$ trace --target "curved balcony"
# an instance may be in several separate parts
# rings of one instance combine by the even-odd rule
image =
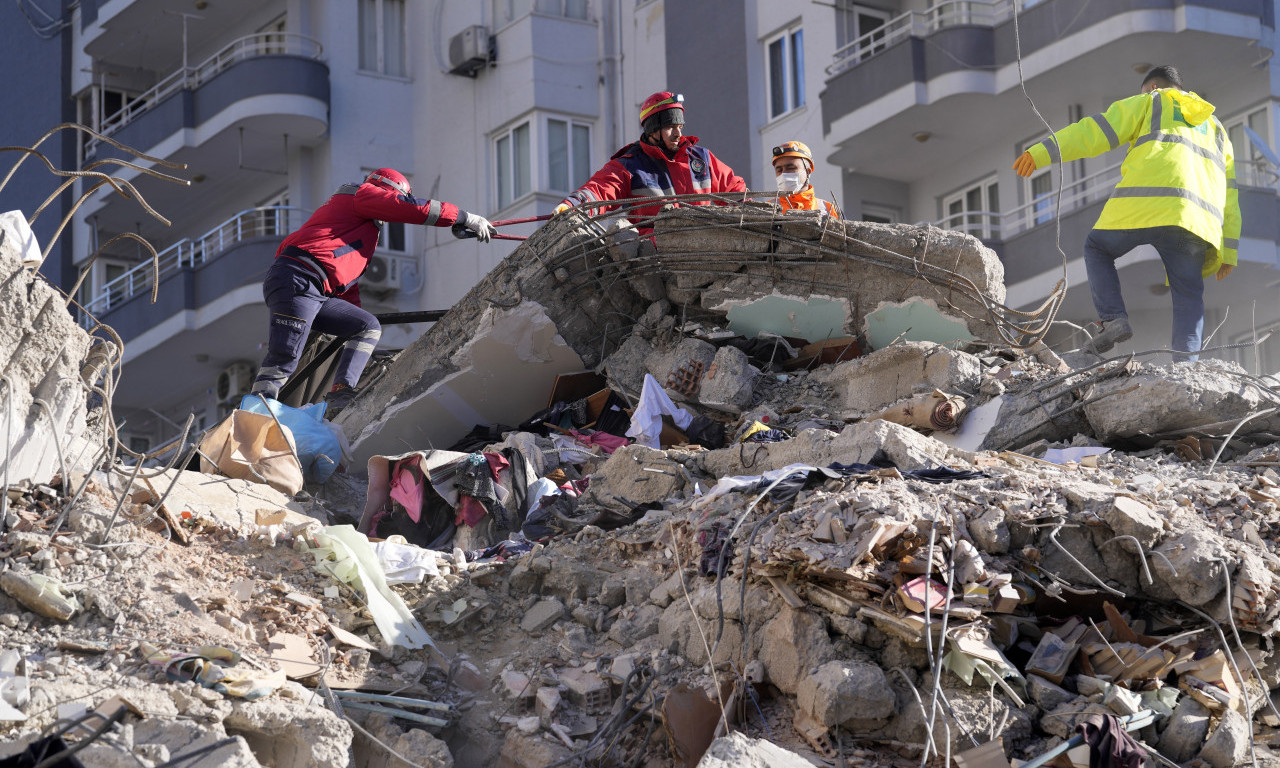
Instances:
[[[151,321],[147,316],[166,315],[179,308],[195,308],[217,298],[217,290],[195,286],[193,291],[162,291],[167,300],[177,298],[183,303],[183,307],[167,308],[161,304],[153,305],[147,300],[133,301],[139,297],[149,297],[154,286],[168,282],[175,275],[182,273],[197,274],[201,267],[249,245],[266,240],[272,254],[281,239],[300,226],[306,217],[305,211],[292,207],[274,206],[248,209],[233,216],[198,238],[181,240],[158,253],[158,271],[152,260],[146,260],[98,289],[84,307],[80,323],[88,328],[94,318],[113,325],[125,340],[137,334],[131,328],[117,325],[119,318],[114,313],[126,305],[135,304],[131,313],[143,328]],[[269,254],[258,273],[262,273],[270,262]]]
[[[322,133],[327,124],[328,92],[328,69],[321,61],[322,47],[318,41],[302,35],[278,33],[261,33],[239,38],[198,65],[177,70],[103,121],[98,132],[143,151],[181,128],[192,128],[208,120],[235,102],[261,95],[298,95],[316,100],[318,109],[298,115],[320,123],[311,127],[311,132]],[[150,114],[163,111],[168,119],[146,130],[128,130]],[[86,157],[93,157],[102,143],[94,140],[86,145]],[[175,103],[175,95],[189,93],[190,102]]]
[[[1091,98],[1109,101],[1137,90],[1135,67],[1166,61],[1176,50],[1195,50],[1202,65],[1195,74],[1198,83],[1231,82],[1242,88],[1265,87],[1265,71],[1257,68],[1271,53],[1258,47],[1258,40],[1269,40],[1275,25],[1274,3],[1269,0],[1116,0],[1083,4],[1068,0],[946,0],[925,11],[908,11],[841,47],[834,56],[821,100],[824,133],[836,148],[828,161],[871,175],[907,182],[925,178],[936,166],[991,141],[991,126],[999,126],[1003,135],[1024,136],[1042,130],[1022,92],[1022,82],[1043,108],[1055,98],[1084,102]]]

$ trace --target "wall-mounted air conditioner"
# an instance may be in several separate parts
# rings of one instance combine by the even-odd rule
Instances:
[[[367,269],[361,277],[359,283],[362,289],[367,289],[373,291],[393,291],[403,289],[411,260],[407,258],[375,254],[370,259]]]
[[[217,378],[214,392],[216,400],[220,403],[233,406],[238,405],[240,401],[252,388],[254,369],[250,363],[241,361],[230,364],[220,372]]]
[[[448,57],[451,74],[473,77],[495,57],[493,40],[487,27],[480,25],[474,25],[466,28],[449,40]]]

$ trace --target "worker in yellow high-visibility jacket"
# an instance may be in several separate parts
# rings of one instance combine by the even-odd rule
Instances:
[[[1140,94],[1113,102],[1105,112],[1078,121],[1025,151],[1012,166],[1020,176],[1029,177],[1035,170],[1051,163],[1096,156],[1127,143],[1130,147],[1121,168],[1122,177],[1085,243],[1084,258],[1093,301],[1103,329],[1083,348],[1099,354],[1132,336],[1114,261],[1141,244],[1153,245],[1162,259],[1171,290],[1173,304],[1172,345],[1175,360],[1197,360],[1204,323],[1203,278],[1212,275],[1223,280],[1236,264],[1241,221],[1232,145],[1222,124],[1213,114],[1215,106],[1185,89],[1178,71],[1170,65],[1150,69],[1142,83]]]

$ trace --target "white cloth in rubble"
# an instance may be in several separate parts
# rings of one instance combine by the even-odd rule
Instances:
[[[666,415],[671,416],[676,426],[682,429],[686,428],[692,420],[692,414],[676,406],[658,382],[651,374],[645,374],[640,400],[631,418],[631,425],[625,434],[636,443],[655,449],[660,449],[659,437],[662,427],[661,416]]]

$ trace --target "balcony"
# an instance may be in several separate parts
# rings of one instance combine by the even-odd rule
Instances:
[[[1229,83],[1248,91],[1270,92],[1265,69],[1256,67],[1271,54],[1257,45],[1274,29],[1274,4],[1268,0],[1118,0],[1081,4],[1073,0],[947,0],[926,11],[908,11],[837,50],[828,71],[829,77],[821,97],[824,132],[836,148],[829,161],[868,175],[909,182],[925,178],[936,169],[997,140],[1011,144],[1044,130],[1023,95],[1022,82],[1038,105],[1086,104],[1086,113],[1138,90],[1136,67],[1175,59],[1178,51],[1194,50],[1201,65],[1195,74],[1197,83]],[[928,143],[917,145],[912,136],[929,135]],[[1015,41],[1014,8],[1021,59]]]
[[[317,41],[298,35],[275,33],[252,35],[235,40],[198,65],[175,70],[103,122],[101,133],[144,153],[187,164],[187,172],[178,174],[202,184],[197,205],[195,190],[175,190],[171,184],[121,168],[120,175],[130,177],[146,200],[170,202],[160,212],[172,219],[174,231],[199,231],[209,224],[200,218],[211,202],[232,206],[236,200],[263,199],[287,177],[285,162],[290,147],[317,145],[328,129],[329,75]],[[139,221],[135,202],[105,190],[85,205],[84,216],[93,215],[101,233],[134,232],[161,242],[168,234],[157,222]],[[86,145],[86,162],[112,157],[123,158],[125,154],[104,141]]]
[[[303,223],[307,213],[292,207],[267,207],[244,210],[199,237],[180,241],[158,253],[159,273],[157,280],[152,260],[145,261],[98,289],[82,311],[79,322],[87,328],[98,321],[111,326],[126,344],[127,386],[116,392],[116,403],[123,407],[163,407],[201,393],[223,365],[238,359],[255,360],[262,355],[257,343],[265,340],[267,314],[259,285],[282,238]],[[151,303],[152,288],[158,288],[156,304]],[[203,367],[205,376],[192,375]]]

